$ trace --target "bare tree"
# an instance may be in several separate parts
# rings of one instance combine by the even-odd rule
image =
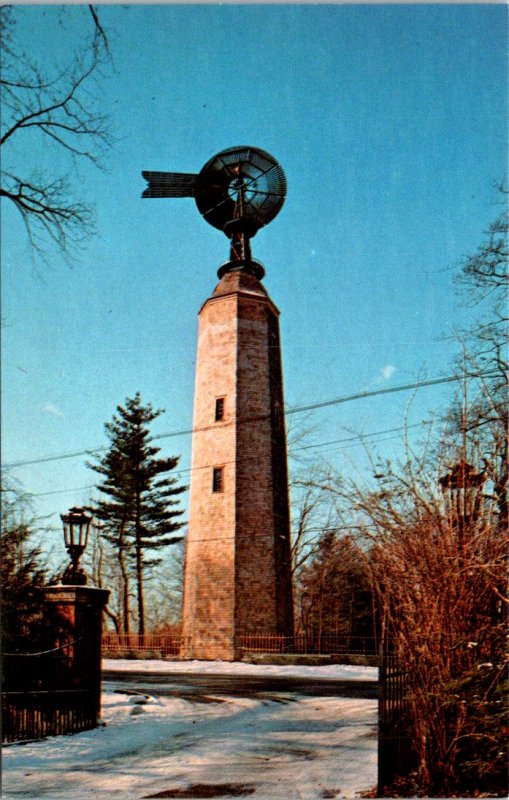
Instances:
[[[164,633],[180,633],[182,612],[185,552],[185,543],[183,541],[178,543],[167,553],[165,558],[154,573],[153,579],[149,582],[147,594],[147,617],[148,627],[151,632]]]
[[[491,224],[477,250],[464,259],[456,279],[464,305],[476,308],[478,315],[471,325],[460,334],[463,345],[461,364],[465,372],[476,372],[484,376],[474,394],[466,400],[464,387],[461,399],[449,410],[448,417],[450,430],[463,439],[471,437],[475,441],[482,441],[497,503],[501,522],[507,526],[509,519],[508,494],[509,486],[509,407],[507,390],[509,374],[507,335],[508,314],[507,295],[509,279],[508,265],[509,247],[508,237],[509,225],[507,214],[507,191],[501,185],[497,189],[503,200],[503,212]]]
[[[291,481],[292,515],[291,545],[292,559],[292,576],[294,592],[295,620],[295,629],[298,634],[303,632],[306,627],[304,595],[305,592],[302,579],[308,565],[319,551],[321,535],[330,528],[335,517],[329,494],[323,490],[320,480],[320,475],[316,468],[310,468],[308,474],[296,477]]]
[[[362,482],[348,478],[329,482],[325,488],[343,504],[365,543],[363,547],[385,634],[407,676],[408,730],[417,758],[417,769],[407,787],[401,785],[397,791],[426,792],[426,796],[456,796],[465,792],[506,791],[507,748],[503,732],[505,709],[503,698],[508,661],[505,645],[505,612],[508,601],[506,564],[507,530],[501,523],[483,439],[470,433],[466,438],[418,453],[410,453],[403,465],[379,464],[373,477]],[[453,455],[460,459],[456,467],[456,478],[464,456],[470,463],[463,470],[472,476],[472,483],[447,480]],[[454,485],[457,496],[448,496]]]
[[[110,594],[107,606],[105,608],[105,614],[108,620],[113,624],[116,633],[129,633],[129,621],[125,623],[125,610],[124,595],[125,583],[119,567],[116,553],[108,541],[102,535],[101,526],[93,522],[90,536],[91,542],[84,555],[84,560],[87,573],[93,586],[109,590]]]
[[[106,117],[100,109],[100,102],[94,94],[94,85],[109,56],[107,37],[94,6],[83,7],[90,12],[92,32],[88,38],[84,38],[80,53],[65,65],[53,68],[36,62],[24,52],[16,34],[16,16],[21,11],[10,6],[1,6],[0,13],[2,64],[0,83],[2,102],[2,120],[0,140],[2,163],[0,195],[15,206],[22,218],[33,253],[46,259],[47,244],[53,243],[67,258],[71,257],[87,235],[94,230],[94,214],[92,206],[74,197],[74,187],[70,175],[79,160],[86,160],[101,167],[103,156],[112,142]],[[30,167],[31,153],[40,153],[43,146],[55,146],[59,154],[67,156],[68,172],[57,174]]]
[[[297,577],[302,568],[317,550],[320,533],[329,526],[331,510],[327,495],[322,490],[315,476],[314,482],[310,477],[295,478],[291,483],[292,507],[292,576]]]
[[[456,277],[457,283],[461,290],[467,290],[468,294],[467,301],[469,305],[476,305],[495,294],[498,309],[502,319],[508,320],[504,299],[508,283],[508,245],[507,190],[501,185],[495,188],[502,197],[503,211],[489,226],[481,243],[475,252],[465,258]]]
[[[501,603],[507,600],[505,565],[506,540],[488,513],[463,525],[457,516],[436,516],[423,507],[419,522],[403,526],[382,526],[383,515],[372,515],[377,543],[373,550],[373,578],[388,636],[408,677],[409,721],[412,741],[417,757],[417,784],[432,796],[445,796],[466,791],[474,793],[503,787],[507,768],[507,752],[500,726],[503,720],[503,683],[507,667],[504,643],[504,627]]]

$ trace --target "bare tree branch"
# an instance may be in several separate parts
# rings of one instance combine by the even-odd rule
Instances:
[[[95,5],[89,4],[88,7],[93,19],[97,36],[108,55],[110,55],[109,42],[106,32],[100,21],[98,13]]]
[[[78,159],[85,159],[102,169],[105,155],[112,143],[107,117],[99,109],[100,101],[94,94],[94,86],[109,53],[107,37],[95,6],[88,6],[94,24],[93,33],[89,39],[84,38],[80,54],[65,65],[51,71],[28,58],[16,38],[14,24],[16,11],[9,7],[0,8],[2,28],[3,67],[0,82],[3,104],[1,139],[3,169],[1,173],[0,196],[14,205],[21,215],[33,253],[47,260],[47,245],[52,242],[68,259],[74,257],[87,236],[94,231],[94,213],[90,205],[73,197],[75,190],[71,176]],[[52,143],[57,150],[69,156],[69,169],[65,174],[53,175],[28,167],[37,137],[43,142]]]

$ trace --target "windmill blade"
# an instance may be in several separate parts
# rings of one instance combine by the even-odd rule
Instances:
[[[148,185],[142,195],[143,198],[164,198],[195,197],[195,188],[198,175],[187,173],[161,172],[151,171],[143,171],[142,176],[147,181]]]

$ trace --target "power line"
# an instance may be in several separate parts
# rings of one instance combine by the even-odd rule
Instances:
[[[293,450],[305,450],[350,442],[362,443],[362,440],[369,437],[383,435],[417,427],[422,427],[425,423],[421,422],[405,426],[400,426],[375,432],[361,434],[357,434],[351,437],[314,444],[297,447]]]
[[[404,391],[462,380],[466,377],[487,377],[493,373],[476,373],[469,375],[456,375],[392,387],[382,389],[367,391],[334,399],[288,409],[286,410],[286,414],[298,413],[305,411],[312,410],[351,401],[361,399],[368,398],[374,396]]]
[[[54,461],[83,456],[87,456],[102,452],[106,450],[107,446],[102,446],[94,448],[80,451],[67,452],[55,455],[39,457],[35,459],[12,462],[2,464],[2,468],[10,468]]]
[[[68,493],[81,491],[98,488],[95,485],[90,485],[86,486],[64,489],[59,490],[55,490],[44,492],[31,494],[31,497],[38,497],[49,496]]]
[[[289,415],[322,408],[371,397],[453,382],[464,379],[465,375],[454,375],[450,376],[363,392],[300,406],[290,407],[285,410],[285,416]],[[83,456],[90,456],[107,450],[107,445],[95,448],[47,456],[43,456],[38,458],[7,463],[3,464],[3,468],[13,468]],[[214,429],[217,425],[194,428],[183,429],[164,433],[152,437],[153,441],[161,439],[187,435]],[[261,415],[237,420],[237,425],[266,420],[270,415]],[[493,373],[475,373],[466,376],[471,378],[488,377]],[[235,424],[232,422],[221,425],[224,427],[229,424]]]
[[[405,430],[412,428],[422,427],[427,423],[421,422],[405,426],[400,426],[375,432],[360,434],[345,438],[292,448],[292,452],[331,446],[332,445],[348,443],[350,447],[363,444],[365,439]],[[96,484],[79,487],[75,487],[71,488],[32,494],[31,497],[38,497],[55,495],[81,491],[98,488]],[[198,470],[211,469],[214,465],[210,464],[197,467],[191,467],[174,471],[173,475],[181,475],[191,473]],[[241,459],[233,460],[225,462],[224,467],[234,463],[244,463],[256,457],[252,456]],[[388,438],[376,439],[369,443],[374,444],[381,442],[392,441],[395,437],[393,436]],[[337,449],[346,449],[344,446]],[[289,452],[290,458],[293,453]]]
[[[359,531],[376,530],[376,527],[369,522],[364,525],[360,524],[344,525],[340,525],[336,526],[332,525],[318,526],[306,529],[306,533],[329,532]],[[194,539],[185,538],[188,544],[196,544],[223,541],[232,541],[238,538],[234,535],[207,538],[203,537]],[[273,533],[264,531],[263,533],[250,534],[249,539],[259,539],[264,538],[269,540],[273,540]]]

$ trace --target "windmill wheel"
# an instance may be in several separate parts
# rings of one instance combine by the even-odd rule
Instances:
[[[198,209],[208,223],[221,230],[230,238],[235,231],[242,232],[251,237],[278,214],[284,202],[287,187],[285,175],[281,166],[271,155],[262,150],[252,147],[235,147],[223,151],[213,157],[201,170],[196,180],[195,199]]]

